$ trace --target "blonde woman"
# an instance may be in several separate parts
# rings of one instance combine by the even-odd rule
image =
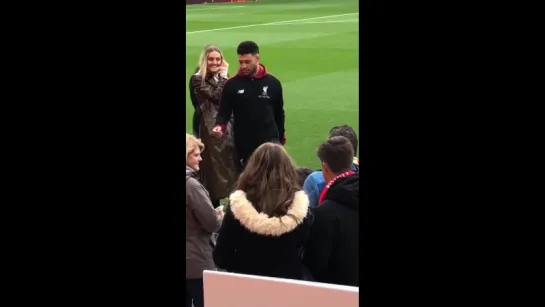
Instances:
[[[217,46],[211,45],[207,45],[203,51],[200,57],[198,65],[198,71],[191,77],[190,84],[190,90],[195,104],[199,114],[199,124],[198,135],[207,148],[207,151],[203,153],[202,158],[204,162],[201,171],[201,178],[204,185],[209,192],[214,207],[218,207],[220,199],[228,197],[239,175],[239,167],[237,163],[238,160],[234,146],[232,128],[232,122],[227,126],[228,132],[225,138],[213,138],[212,131],[215,125],[216,117],[219,110],[220,99],[223,88],[228,77],[228,64],[225,60],[222,52]]]
[[[205,145],[193,135],[186,134],[186,306],[203,307],[203,270],[214,270],[215,266],[212,255],[215,244],[213,233],[217,231],[221,225],[223,214],[221,207],[217,210],[213,208],[208,193],[198,179],[198,172],[201,166],[200,164],[202,160],[201,155],[205,148]]]

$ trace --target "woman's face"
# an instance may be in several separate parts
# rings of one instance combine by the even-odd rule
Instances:
[[[217,73],[219,70],[222,63],[222,59],[220,53],[216,51],[213,51],[208,54],[207,59],[207,68],[209,72],[213,73]]]
[[[202,162],[201,153],[201,152],[199,148],[196,148],[196,149],[189,153],[189,154],[187,158],[186,165],[192,169],[196,171],[199,171],[199,164],[201,160]]]

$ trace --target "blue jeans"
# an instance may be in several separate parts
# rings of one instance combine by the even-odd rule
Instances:
[[[203,279],[186,279],[186,307],[192,307],[192,303],[194,307],[204,307],[203,284]]]

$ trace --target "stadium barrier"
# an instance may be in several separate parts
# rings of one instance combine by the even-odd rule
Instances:
[[[353,287],[288,279],[275,278],[205,270],[203,275],[204,301],[206,307],[279,307],[298,307],[302,306],[323,307],[354,307],[359,306],[359,287]]]

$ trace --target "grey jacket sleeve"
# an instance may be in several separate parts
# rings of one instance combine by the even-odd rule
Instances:
[[[202,228],[206,232],[212,233],[217,231],[221,225],[222,220],[214,208],[210,200],[208,192],[199,181],[193,178],[190,178],[187,183],[188,205],[190,210],[197,222]]]

